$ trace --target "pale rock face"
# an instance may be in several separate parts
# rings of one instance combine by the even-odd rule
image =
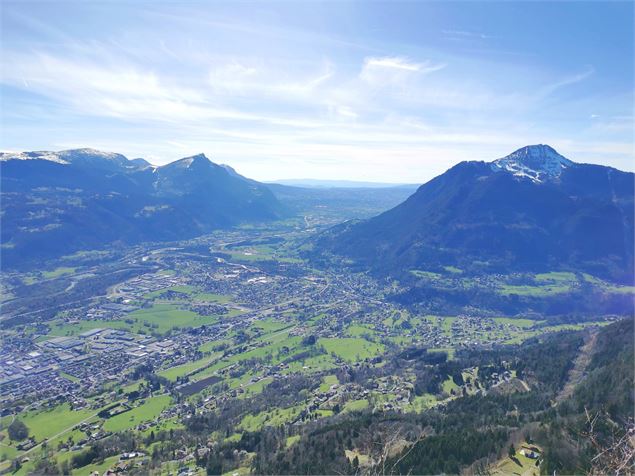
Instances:
[[[551,180],[557,180],[564,169],[575,166],[575,163],[561,155],[550,146],[541,144],[524,147],[503,158],[496,160],[490,164],[494,172],[505,171],[511,173],[516,177],[529,179],[538,183]]]

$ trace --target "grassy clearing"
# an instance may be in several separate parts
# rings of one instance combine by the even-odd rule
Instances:
[[[448,377],[442,384],[442,390],[449,395],[450,395],[453,390],[456,392],[459,388],[457,384],[455,383],[451,377]]]
[[[431,394],[423,394],[415,397],[405,410],[419,413],[433,407],[437,404],[437,400],[435,396]]]
[[[384,346],[381,344],[373,343],[361,338],[320,338],[318,342],[323,346],[328,353],[333,353],[342,359],[350,362],[362,360],[367,358],[371,358],[384,353]]]
[[[273,377],[267,377],[260,380],[245,387],[245,396],[250,396],[261,393],[265,387],[273,381]]]
[[[255,431],[265,426],[278,426],[293,420],[297,417],[304,408],[304,405],[298,405],[281,409],[277,408],[273,410],[260,413],[256,415],[247,414],[242,420],[239,427],[245,431]]]
[[[347,402],[344,407],[342,411],[345,412],[349,412],[360,411],[365,409],[369,407],[369,401],[366,399],[363,399],[359,400],[352,400]]]
[[[537,281],[566,282],[577,282],[577,277],[575,273],[569,272],[550,272],[546,273],[540,273],[535,275],[535,280]]]
[[[167,396],[159,396],[146,399],[145,402],[129,411],[105,420],[103,428],[107,431],[121,431],[130,429],[145,421],[149,421],[159,416],[162,411],[170,405],[171,401],[171,397]]]
[[[432,280],[438,280],[444,278],[441,274],[428,271],[413,269],[415,270],[410,270],[410,273],[419,278],[427,279]]]
[[[70,336],[77,335],[88,330],[97,328],[124,329],[134,333],[153,333],[164,334],[171,330],[178,328],[195,327],[212,324],[218,321],[218,316],[202,316],[188,310],[182,310],[171,304],[156,304],[152,308],[136,310],[119,320],[97,320],[83,321],[71,324],[59,323],[53,326],[49,335],[58,336]],[[239,311],[231,310],[229,316],[238,315]]]
[[[328,375],[323,378],[322,383],[319,388],[321,392],[325,392],[329,390],[332,385],[339,384],[339,381],[336,375]]]
[[[452,274],[461,274],[464,272],[461,269],[453,266],[443,266],[444,270]]]
[[[368,325],[360,324],[352,324],[347,328],[346,332],[349,336],[354,337],[369,336],[373,336],[377,333],[373,328]]]
[[[200,345],[198,349],[199,351],[204,353],[207,352],[212,352],[218,350],[221,346],[228,345],[232,345],[232,341],[228,339],[223,339],[219,340],[211,341]]]
[[[285,328],[290,326],[290,324],[286,322],[272,319],[266,319],[264,320],[256,321],[252,327],[259,329],[266,332],[274,332]]]
[[[75,411],[70,409],[70,405],[67,402],[50,410],[40,411],[29,411],[25,414],[21,414],[17,417],[24,422],[29,430],[29,434],[34,437],[38,442],[44,439],[49,439],[53,436],[73,426],[97,413],[97,410],[85,409]]]
[[[530,319],[514,318],[506,318],[500,317],[502,318],[492,318],[497,323],[503,325],[511,325],[523,328],[529,328],[534,326],[538,322]]]
[[[496,476],[515,474],[525,476],[536,476],[540,475],[540,467],[536,465],[536,459],[529,458],[520,452],[521,448],[517,448],[516,454],[513,459],[506,457],[501,460],[497,463],[490,467],[489,473]],[[522,445],[525,447],[529,448],[529,445]],[[536,445],[530,445],[534,447]]]
[[[72,471],[72,475],[85,476],[90,475],[95,472],[102,474],[117,463],[119,460],[119,455],[105,458],[103,462],[88,465],[81,468],[75,469]]]
[[[205,357],[201,359],[183,364],[158,372],[158,375],[162,376],[171,381],[176,381],[177,377],[182,377],[204,367],[220,357],[222,353],[218,353],[211,356]]]
[[[328,354],[324,354],[313,357],[310,357],[306,359],[298,360],[289,363],[288,368],[283,371],[284,374],[299,373],[307,374],[326,371],[337,367],[332,356]]]
[[[59,267],[51,271],[43,271],[42,276],[46,279],[51,279],[56,278],[61,276],[75,273],[76,269],[75,267]]]
[[[551,296],[568,292],[572,289],[569,284],[558,284],[541,286],[523,285],[508,285],[504,284],[499,289],[499,293],[506,296],[514,294],[519,296],[538,297],[542,297]]]
[[[294,435],[286,438],[285,445],[287,448],[298,442],[300,439],[300,435]]]

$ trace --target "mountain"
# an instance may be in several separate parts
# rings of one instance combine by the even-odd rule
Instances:
[[[2,265],[10,267],[88,249],[100,248],[112,242],[132,243],[183,239],[244,222],[267,221],[285,216],[287,211],[266,186],[212,162],[202,154],[182,159],[160,167],[153,166],[143,159],[128,160],[124,155],[85,149],[76,149],[57,152],[0,153],[0,167],[2,191]]]
[[[317,188],[321,189],[326,188],[399,188],[411,188],[416,186],[413,184],[389,183],[340,180],[303,179],[285,179],[269,182],[272,184],[276,184],[308,188]]]
[[[452,265],[468,271],[495,271],[566,269],[580,270],[619,280],[633,281],[633,257],[634,175],[605,166],[576,163],[565,158],[548,145],[535,145],[522,148],[505,157],[489,163],[473,161],[462,162],[423,185],[403,203],[380,215],[365,221],[346,223],[328,230],[316,240],[313,255],[314,259],[322,259],[326,255],[340,255],[356,266],[389,273],[398,269],[410,269]]]

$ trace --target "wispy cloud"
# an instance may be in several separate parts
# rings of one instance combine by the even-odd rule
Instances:
[[[559,89],[568,86],[584,81],[595,73],[595,69],[591,66],[587,66],[585,70],[579,73],[567,76],[557,81],[547,85],[540,89],[540,96],[546,96],[551,94],[555,92]]]
[[[478,38],[483,39],[487,39],[494,38],[494,36],[485,34],[485,33],[463,30],[453,30],[442,30],[443,35],[447,38],[452,39],[463,39],[461,40]]]

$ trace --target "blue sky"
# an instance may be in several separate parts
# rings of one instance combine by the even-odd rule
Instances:
[[[202,151],[217,163],[228,163],[247,176],[262,180],[304,177],[399,182],[424,182],[462,160],[494,160],[526,144],[547,143],[574,161],[601,163],[633,171],[633,2],[505,2],[275,2],[14,2],[2,1],[2,131],[1,150],[34,150],[91,147],[145,158],[158,165]]]

